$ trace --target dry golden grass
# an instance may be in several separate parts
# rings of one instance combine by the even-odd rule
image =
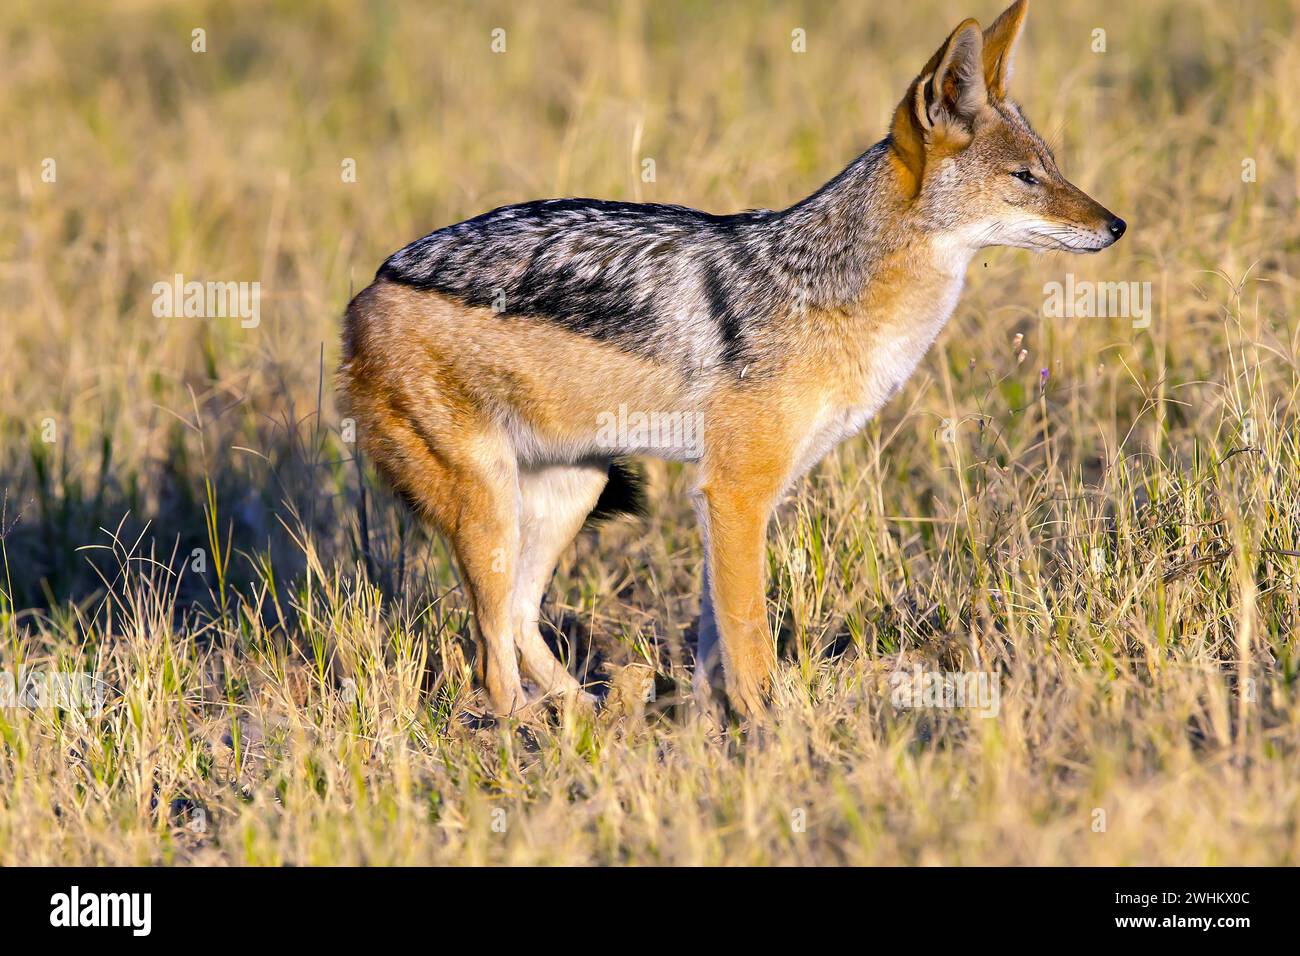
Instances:
[[[770,608],[783,653],[775,720],[762,736],[709,732],[685,703],[701,561],[682,467],[652,467],[652,518],[587,535],[562,565],[543,612],[576,673],[624,684],[597,718],[571,712],[523,725],[482,723],[467,678],[465,601],[442,545],[423,536],[368,476],[367,520],[382,572],[370,583],[359,565],[358,478],[330,394],[340,311],[385,255],[425,231],[510,201],[569,194],[687,203],[715,211],[787,204],[808,193],[879,136],[908,79],[961,17],[994,17],[998,0],[920,0],[907,4],[543,4],[36,2],[11,4],[0,31],[4,190],[0,210],[0,485],[5,491],[0,671],[94,671],[110,688],[104,712],[0,707],[0,863],[1295,863],[1300,857],[1300,615],[1300,445],[1297,441],[1300,33],[1288,1],[1036,3],[1013,89],[1074,180],[1131,223],[1123,243],[1087,260],[994,249],[976,259],[957,315],[902,396],[791,491],[770,538]],[[261,323],[153,317],[151,285],[174,276],[262,283]],[[1043,285],[1070,272],[1082,279],[1153,282],[1154,321],[1044,318]],[[1000,673],[999,713],[894,707],[888,677],[898,666]],[[653,666],[657,698],[639,713],[640,670]],[[492,28],[506,28],[507,52],[491,53]],[[807,30],[807,53],[790,51],[792,29]],[[206,28],[207,53],[191,51],[193,28]],[[656,181],[641,182],[642,158],[655,159]]]

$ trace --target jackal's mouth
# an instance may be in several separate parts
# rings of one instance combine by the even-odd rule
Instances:
[[[1092,229],[1071,223],[1043,223],[1034,225],[1028,230],[1032,241],[1039,248],[1045,251],[1062,251],[1074,253],[1095,253],[1107,248],[1115,242],[1118,237],[1103,230]]]

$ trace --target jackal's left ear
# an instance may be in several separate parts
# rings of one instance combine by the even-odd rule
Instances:
[[[910,86],[907,93],[896,109],[891,131],[891,139],[900,159],[913,176],[917,189],[923,176],[927,153],[934,148],[953,150],[962,148],[969,142],[978,116],[987,107],[988,101],[982,66],[982,33],[975,19],[967,19],[957,27]]]
[[[969,18],[957,28],[937,55],[939,59],[927,81],[923,77],[914,105],[922,125],[931,128],[949,126],[969,129],[977,115],[987,102],[987,94],[982,71],[982,36],[977,21]]]
[[[985,81],[990,98],[996,102],[1006,98],[1014,48],[1026,18],[1029,0],[1018,0],[1005,10],[983,34],[983,66]]]

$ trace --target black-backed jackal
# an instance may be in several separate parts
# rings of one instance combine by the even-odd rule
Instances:
[[[989,245],[1094,253],[1116,242],[1126,225],[1062,177],[1050,151],[1006,94],[1013,48],[1026,15],[1026,0],[1018,0],[984,32],[972,18],[958,25],[910,86],[894,114],[889,134],[813,195],[787,209],[717,216],[678,206],[563,199],[508,206],[433,232],[391,256],[347,310],[340,384],[369,456],[417,512],[450,540],[473,604],[486,685],[494,712],[511,715],[527,704],[520,672],[546,694],[583,692],[538,634],[539,606],[556,563],[600,498],[614,460],[648,454],[698,462],[697,509],[707,550],[695,686],[704,694],[719,650],[728,698],[743,716],[760,717],[776,659],[763,590],[765,530],[778,495],[840,441],[856,433],[905,382],[953,312],[972,255]],[[671,423],[668,440],[645,422]]]

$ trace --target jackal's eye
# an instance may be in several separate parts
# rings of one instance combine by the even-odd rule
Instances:
[[[1034,186],[1039,185],[1039,180],[1027,169],[1021,169],[1012,173],[1013,176],[1030,186]]]

